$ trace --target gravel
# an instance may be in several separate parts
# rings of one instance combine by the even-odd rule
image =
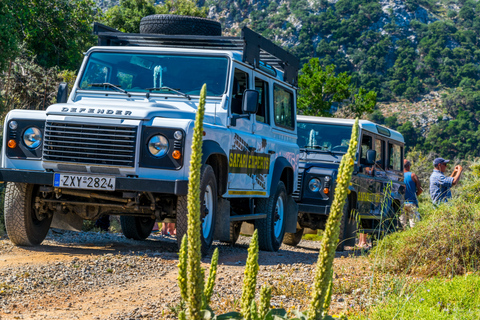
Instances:
[[[0,241],[0,258],[8,263],[10,257],[25,257],[25,263],[7,264],[0,265],[0,319],[174,319],[180,300],[179,288],[176,281],[178,260],[176,238],[153,234],[145,241],[130,240],[117,233],[75,232],[51,230],[42,246],[28,249],[15,247],[5,238]],[[307,309],[320,242],[304,241],[297,247],[282,246],[278,252],[260,252],[259,259],[260,268],[257,283],[258,288],[268,282],[273,288],[272,306],[278,307]],[[210,307],[218,313],[238,310],[243,281],[243,274],[250,238],[241,236],[235,247],[216,242],[213,247],[218,247],[220,255],[216,284]],[[342,310],[353,303],[362,304],[349,296],[349,289],[339,294],[334,294],[332,301]],[[348,252],[337,254],[339,262],[357,258],[348,256]],[[202,260],[207,271],[211,255]],[[346,270],[350,266],[350,261],[339,265]],[[337,271],[336,278],[345,278],[345,274]],[[46,257],[45,262],[31,257]],[[358,272],[351,269],[348,274]]]

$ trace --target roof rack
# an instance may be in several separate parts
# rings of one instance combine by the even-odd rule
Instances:
[[[94,32],[99,38],[98,44],[101,46],[138,46],[188,48],[243,51],[243,61],[259,69],[261,61],[283,71],[283,80],[293,85],[297,85],[297,80],[299,65],[299,59],[264,37],[246,27],[242,28],[241,37],[211,36],[183,35],[146,34],[130,33],[124,33],[112,28],[96,22],[94,24]]]

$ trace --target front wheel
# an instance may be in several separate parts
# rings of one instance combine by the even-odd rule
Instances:
[[[200,210],[201,224],[201,232],[202,254],[206,255],[213,241],[214,232],[217,207],[217,187],[215,175],[213,169],[210,165],[206,165],[202,168],[202,172],[200,184],[200,198],[201,206]],[[177,202],[176,224],[177,232],[176,230],[178,247],[180,248],[182,239],[185,234],[187,234],[188,222],[187,196],[179,196]]]
[[[155,219],[151,219],[150,217],[141,217],[121,216],[120,220],[122,231],[126,238],[130,239],[139,240],[145,240],[151,233],[153,229],[155,223]]]
[[[267,213],[267,218],[255,220],[255,226],[258,232],[259,249],[266,251],[278,251],[282,243],[285,232],[285,210],[287,199],[286,189],[284,184],[281,180],[278,184],[275,192],[271,194],[269,198],[265,199],[258,199],[256,211],[259,213]]]
[[[5,194],[5,211],[4,211],[6,231],[10,239],[15,245],[22,246],[32,246],[39,245],[45,239],[50,227],[53,215],[42,210],[35,208],[35,198],[39,192],[37,185],[24,183],[8,182]]]
[[[347,198],[344,205],[342,218],[340,228],[339,238],[339,242],[336,251],[344,251],[346,246],[353,247],[355,246],[355,242],[357,229],[357,223],[355,219],[353,214],[350,214],[351,208],[349,199]]]

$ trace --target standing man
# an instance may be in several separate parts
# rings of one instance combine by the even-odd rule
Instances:
[[[439,204],[443,202],[447,202],[451,197],[451,187],[457,184],[460,179],[463,168],[459,165],[456,166],[453,172],[450,177],[445,177],[444,172],[446,171],[447,165],[449,161],[442,158],[436,158],[433,162],[435,168],[434,168],[433,172],[430,177],[430,194],[433,204]]]
[[[413,228],[416,222],[420,220],[420,215],[418,211],[418,201],[417,197],[423,192],[420,182],[416,174],[410,171],[411,167],[411,162],[406,159],[404,161],[404,181],[406,185],[406,189],[404,207],[404,211],[400,217],[400,223],[405,230],[408,222],[409,222],[410,227]]]

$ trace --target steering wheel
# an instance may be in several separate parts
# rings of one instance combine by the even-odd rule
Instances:
[[[348,151],[348,146],[344,146],[338,145],[334,147],[333,146],[331,150],[333,151],[346,152]]]

